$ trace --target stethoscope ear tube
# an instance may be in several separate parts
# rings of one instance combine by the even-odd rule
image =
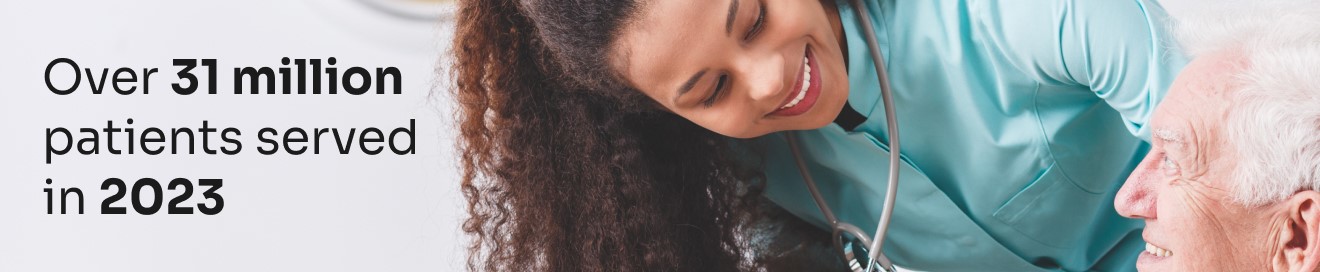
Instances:
[[[876,70],[886,115],[887,127],[889,133],[888,144],[890,148],[889,173],[885,201],[875,234],[875,238],[870,245],[870,258],[874,260],[883,258],[882,246],[893,211],[899,179],[899,164],[901,160],[899,133],[895,108],[891,87],[883,57],[878,42],[868,9],[861,0],[852,0],[853,7],[858,13],[858,19],[862,27],[862,33],[867,38],[869,51]]]
[[[892,92],[883,57],[879,47],[868,9],[861,0],[850,0],[858,14],[857,18],[862,28],[877,75],[885,112],[888,132],[889,158],[889,167],[888,180],[882,212],[878,221],[874,239],[870,239],[864,232],[854,225],[839,221],[825,202],[801,157],[795,133],[791,132],[785,134],[797,166],[814,200],[833,229],[832,234],[835,249],[849,266],[855,271],[895,271],[892,262],[884,256],[882,246],[892,215],[898,190],[900,154],[899,132]],[[844,242],[848,239],[843,234],[852,235],[856,241],[870,246],[863,248],[857,248],[850,242]],[[867,251],[865,260],[858,259],[857,250]]]

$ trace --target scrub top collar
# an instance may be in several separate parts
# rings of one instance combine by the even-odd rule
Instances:
[[[877,84],[875,75],[876,71],[871,61],[870,51],[861,29],[857,25],[858,21],[857,7],[853,7],[849,0],[836,1],[840,20],[846,45],[847,72],[850,86],[848,101],[835,119],[835,123],[845,130],[851,132],[856,130],[868,120],[875,113],[883,114],[883,106],[881,102],[880,91],[876,88],[864,88],[860,86],[873,86]],[[891,1],[885,0],[880,1],[863,1],[869,10],[874,28],[876,37],[883,59],[891,69],[902,69],[902,67],[890,67],[890,45],[889,26],[885,19],[892,15]],[[884,130],[885,122],[881,117],[877,125],[879,130]],[[878,137],[883,141],[887,141],[887,130]]]

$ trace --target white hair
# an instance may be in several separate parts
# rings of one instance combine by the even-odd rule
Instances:
[[[1240,53],[1248,64],[1232,78],[1241,87],[1231,96],[1236,100],[1228,114],[1224,126],[1228,148],[1238,155],[1230,187],[1234,201],[1247,206],[1271,203],[1283,200],[1300,190],[1320,190],[1320,1],[1273,1],[1250,0],[1222,2],[1185,15],[1175,24],[1183,50],[1192,56],[1220,52]]]

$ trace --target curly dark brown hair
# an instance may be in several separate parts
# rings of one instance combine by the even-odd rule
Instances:
[[[762,176],[744,160],[759,157],[733,145],[738,143],[666,111],[613,74],[604,53],[637,10],[638,3],[628,0],[467,0],[459,3],[453,65],[461,142],[462,191],[467,199],[469,216],[462,228],[474,237],[467,266],[471,270],[504,271],[725,271],[748,269],[752,264],[738,235],[756,209]]]

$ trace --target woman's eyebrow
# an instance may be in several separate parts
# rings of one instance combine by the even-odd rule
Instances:
[[[739,0],[730,0],[730,6],[728,12],[728,16],[726,20],[726,36],[730,34],[732,30],[732,26],[736,16],[737,11],[739,7]]]
[[[673,97],[672,104],[678,104],[678,98],[687,93],[692,89],[697,81],[709,70],[704,69],[696,73],[685,82],[678,90],[678,94]]]

